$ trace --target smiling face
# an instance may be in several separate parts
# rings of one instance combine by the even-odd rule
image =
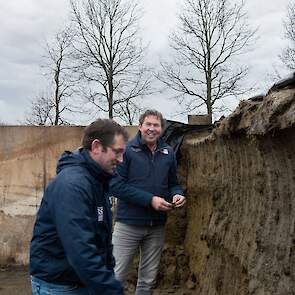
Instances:
[[[91,157],[98,163],[103,170],[111,174],[115,172],[117,165],[123,161],[123,154],[125,149],[126,141],[122,135],[120,134],[115,135],[115,136],[112,144],[104,148],[101,144],[99,140],[94,140],[92,144],[92,149],[90,153]]]
[[[150,148],[155,146],[159,137],[160,137],[162,130],[161,121],[159,117],[152,115],[150,115],[145,117],[143,122],[139,127],[140,132],[141,130],[141,135],[143,143],[147,144]]]

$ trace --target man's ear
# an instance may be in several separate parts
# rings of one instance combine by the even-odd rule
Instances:
[[[96,154],[100,152],[102,147],[101,143],[99,139],[95,139],[91,144],[91,152],[95,154]]]

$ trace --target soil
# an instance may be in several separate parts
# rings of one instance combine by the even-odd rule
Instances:
[[[0,269],[0,283],[1,281],[0,290],[0,295],[31,295],[31,289],[29,276],[27,268],[22,267],[20,268],[16,268],[6,269],[4,268]],[[175,286],[171,288],[158,288],[154,290],[154,295],[164,295],[168,294],[173,295],[190,295],[189,291],[183,289],[178,286]],[[130,283],[124,295],[130,295],[134,294],[134,288]]]
[[[28,270],[25,268],[18,268],[16,269],[0,269],[0,283],[1,281],[0,290],[0,295],[31,295],[30,281],[29,279]]]

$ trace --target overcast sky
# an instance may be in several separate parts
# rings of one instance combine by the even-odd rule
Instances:
[[[50,39],[65,22],[69,13],[68,0],[0,0],[0,7],[0,122],[8,124],[17,124],[24,119],[25,114],[29,109],[31,99],[38,95],[44,86],[44,81],[40,67],[44,52],[42,48],[46,39]],[[259,88],[258,93],[265,92],[271,83],[267,78],[267,74],[272,72],[273,64],[278,63],[278,55],[286,43],[283,37],[282,17],[285,17],[288,0],[245,0],[250,20],[250,24],[254,27],[259,27],[258,35],[260,36],[253,51],[245,58],[245,62],[252,68],[249,79],[256,81]],[[168,42],[167,38],[176,21],[176,13],[181,0],[142,0],[145,15],[142,20],[142,26],[145,40],[150,41],[149,55],[156,61],[167,52]],[[172,116],[176,107],[170,102],[165,101],[158,96],[151,98],[151,107],[158,108],[169,119],[178,119]]]

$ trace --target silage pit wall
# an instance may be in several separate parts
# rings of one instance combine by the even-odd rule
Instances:
[[[32,229],[36,213],[42,197],[43,191],[47,184],[55,176],[55,171],[56,161],[64,150],[77,148],[80,144],[81,138],[81,134],[83,127],[45,127],[23,126],[0,126],[1,141],[0,146],[0,170],[2,171],[0,179],[0,224],[1,228],[0,237],[0,265],[8,266],[19,265],[27,265],[29,257],[28,248],[32,233]]]
[[[49,181],[55,176],[56,164],[57,160],[65,150],[73,150],[77,148],[81,145],[81,141],[83,126],[53,126],[47,127],[25,126],[0,126],[0,169],[1,173],[0,178],[0,225],[1,229],[0,234],[0,266],[28,265],[29,256],[29,244],[36,213],[42,197],[44,189]],[[127,130],[131,136],[135,134],[137,126],[127,126]]]
[[[287,90],[280,93],[272,93],[260,102],[242,102],[241,107],[210,136],[203,140],[189,140],[182,148],[182,153],[185,157],[184,161],[187,165],[187,227],[185,237],[185,251],[189,258],[190,277],[196,277],[196,287],[192,294],[291,294],[295,288],[295,237],[294,233],[295,219],[295,125],[295,109],[294,90]]]

